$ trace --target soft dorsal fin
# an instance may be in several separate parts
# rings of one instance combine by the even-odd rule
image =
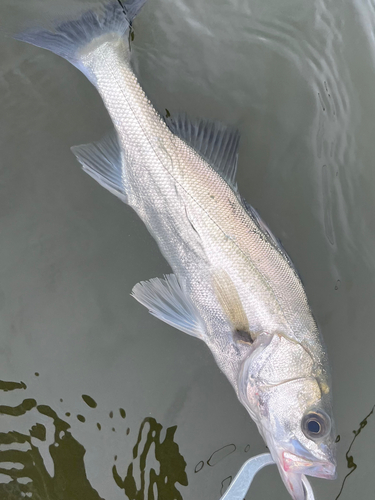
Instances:
[[[126,189],[124,181],[124,176],[125,168],[123,155],[119,143],[116,131],[112,130],[98,142],[71,147],[72,151],[82,166],[83,170],[87,173],[99,183],[126,203],[127,202]]]
[[[236,176],[238,159],[238,148],[240,136],[238,130],[231,129],[219,122],[206,120],[192,120],[184,113],[166,117],[166,123],[171,131],[183,140],[202,156],[224,179],[236,192],[237,190]]]
[[[190,335],[203,339],[204,335],[204,330],[197,310],[189,297],[183,291],[178,280],[174,274],[166,275],[164,279],[154,278],[148,281],[138,283],[134,287],[131,294],[134,298],[148,309],[151,314],[168,324]]]
[[[298,271],[295,267],[290,257],[284,248],[281,242],[272,232],[267,225],[263,220],[255,208],[250,205],[245,199],[241,197],[241,200],[244,207],[253,221],[256,223],[259,228],[269,239],[273,245],[284,257],[287,261],[290,266],[295,272],[302,283],[301,277]]]

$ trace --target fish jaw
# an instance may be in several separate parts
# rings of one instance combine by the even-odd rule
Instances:
[[[332,461],[322,461],[310,460],[306,458],[287,451],[282,451],[280,462],[285,473],[290,473],[292,474],[296,472],[315,477],[332,480],[336,478],[336,464]]]
[[[306,491],[302,480],[305,475],[308,475],[300,472],[285,471],[279,466],[280,475],[289,493],[294,500],[306,500]],[[335,479],[336,475],[335,473],[329,477],[326,475],[320,475],[312,474],[316,477],[328,479]]]
[[[304,449],[300,444],[296,444],[292,452],[289,447],[279,450],[275,450],[276,446],[272,449],[272,455],[277,464],[281,477],[285,485],[293,500],[306,500],[306,491],[302,479],[306,475],[324,479],[334,480],[337,476],[336,471],[336,463],[334,458],[323,460],[317,460],[309,451]]]

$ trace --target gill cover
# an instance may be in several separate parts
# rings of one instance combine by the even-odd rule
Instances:
[[[312,377],[313,361],[311,357],[305,349],[299,344],[279,334],[275,334],[271,336],[264,334],[257,341],[258,345],[252,354],[244,363],[241,370],[239,384],[242,397],[248,398],[249,384],[256,384],[270,387],[288,382],[294,380]]]

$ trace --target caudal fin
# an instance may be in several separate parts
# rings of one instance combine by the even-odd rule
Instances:
[[[125,34],[132,22],[147,0],[112,0],[98,10],[92,10],[85,13],[77,20],[65,21],[56,25],[54,31],[36,29],[23,32],[14,36],[17,39],[51,51],[66,59],[87,75],[90,78],[81,64],[79,54],[85,46],[89,44],[94,40],[106,34],[113,34],[121,37]]]

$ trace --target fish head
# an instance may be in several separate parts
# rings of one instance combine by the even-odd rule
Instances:
[[[262,395],[263,410],[258,421],[263,436],[278,467],[281,476],[286,487],[294,500],[305,500],[305,492],[302,482],[302,474],[327,479],[336,479],[335,441],[333,431],[333,423],[331,413],[324,403],[324,399],[319,398],[318,385],[316,379],[304,378],[294,381],[286,382]]]
[[[305,500],[306,494],[302,480],[303,474],[333,480],[336,476],[335,441],[328,377],[320,362],[316,363],[314,358],[304,346],[281,335],[274,335],[260,341],[249,358],[243,364],[239,380],[239,396],[241,401],[248,410],[263,437],[278,468],[285,485],[294,500]]]

